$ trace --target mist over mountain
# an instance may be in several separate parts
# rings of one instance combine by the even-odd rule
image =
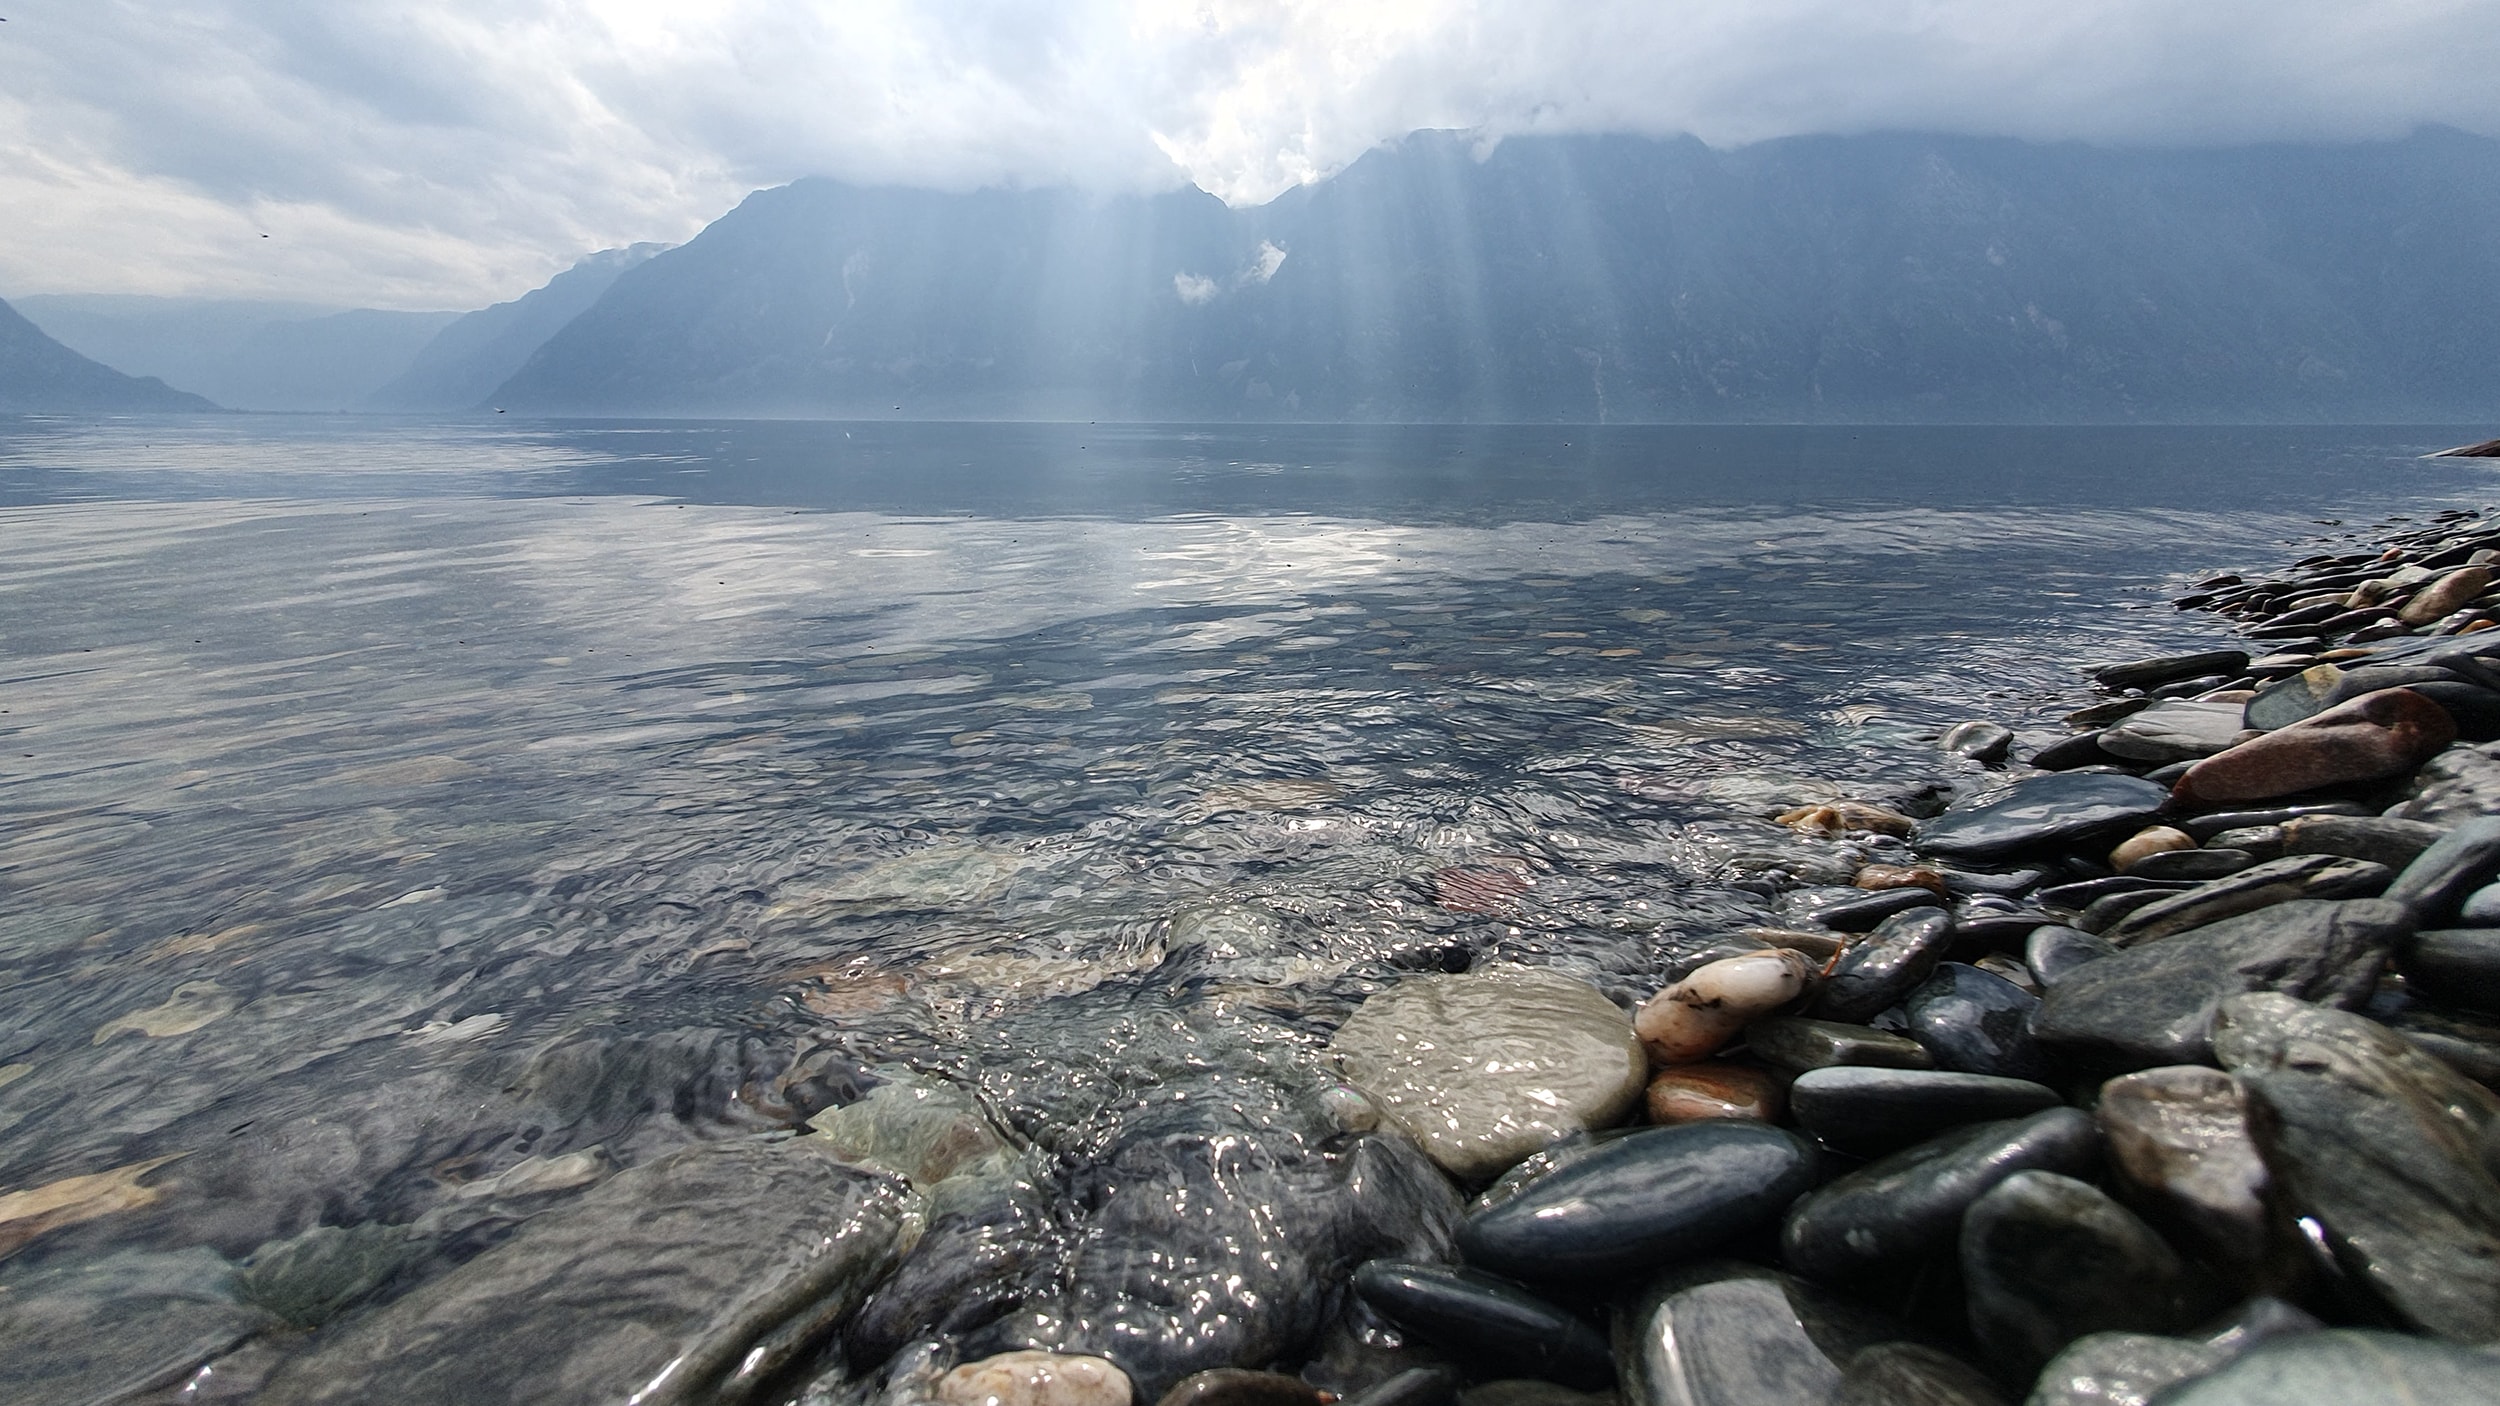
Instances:
[[[421,350],[460,313],[336,308],[270,301],[71,294],[29,296],[16,300],[26,316],[51,336],[75,351],[129,375],[158,377],[173,385],[198,392],[229,408],[271,411],[335,411],[353,408],[406,369]]]
[[[1794,138],[1721,152],[1690,139],[1514,137],[1481,157],[1464,136],[1424,132],[1262,207],[1234,210],[1197,191],[1110,199],[1057,190],[938,193],[811,180],[755,194],[696,238],[625,273],[493,394],[512,410],[592,414],[796,414],[1180,419],[1524,420],[2347,420],[2476,417],[2500,408],[2500,364],[2485,349],[2500,303],[2500,143],[2436,127],[2395,142],[2153,151],[1922,135]]]
[[[546,340],[599,299],[620,275],[670,246],[655,242],[591,253],[545,285],[517,299],[472,312],[447,325],[417,352],[406,370],[365,398],[364,408],[397,411],[451,411],[478,408]]]
[[[106,413],[216,410],[217,406],[198,396],[172,389],[156,378],[132,378],[83,356],[48,336],[6,302],[0,302],[0,413]]]

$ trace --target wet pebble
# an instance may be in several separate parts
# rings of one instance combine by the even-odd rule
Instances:
[[[2420,695],[2398,688],[2367,694],[2197,762],[2176,784],[2180,799],[2205,804],[2271,799],[2343,783],[2378,780],[2410,771],[2456,738],[2456,725],[2446,712]]]
[[[2109,866],[2122,874],[2130,872],[2141,861],[2162,853],[2195,849],[2198,843],[2184,832],[2169,826],[2152,826],[2138,831],[2116,846],[2109,855]]]
[[[1923,854],[1961,861],[1988,860],[2055,843],[2073,842],[2143,824],[2162,811],[2169,798],[2161,787],[2126,776],[2066,772],[2020,780],[1992,799],[1925,821],[1913,837],[1913,847]]]
[[[1861,933],[1873,930],[1889,919],[1908,911],[1941,906],[1944,900],[1940,894],[1923,886],[1910,886],[1869,892],[1861,897],[1846,899],[1818,906],[1807,915],[1811,921],[1840,932]]]
[[[2217,846],[2195,849],[2187,849],[2148,856],[2133,867],[2129,872],[2148,879],[2202,881],[2221,878],[2247,869],[2259,862],[2255,855],[2246,851]]]
[[[1235,1368],[1223,1368],[1199,1372],[1181,1380],[1159,1398],[1155,1406],[1328,1406],[1329,1396],[1299,1378],[1281,1373]]]
[[[2006,1398],[1993,1381],[1976,1368],[1931,1347],[1906,1341],[1879,1344],[1862,1350],[1847,1360],[1840,1382],[1830,1398],[1830,1406],[2005,1406]]]
[[[2024,1170],[2003,1180],[1971,1204],[1960,1229],[1960,1258],[1973,1337],[2010,1372],[2033,1375],[2061,1348],[2085,1334],[2104,1331],[2175,1332],[2215,1306],[2214,1290],[2149,1226],[2088,1182],[2049,1172]]]
[[[1780,1068],[1795,1072],[1835,1066],[1867,1066],[1912,1069],[1933,1068],[1932,1056],[1911,1038],[1861,1025],[1815,1019],[1782,1017],[1760,1023],[1748,1030],[1746,1047],[1753,1055]]]
[[[1945,732],[1939,742],[1940,750],[1991,766],[2005,762],[2014,738],[2012,731],[2000,724],[1983,720],[1972,720],[1956,724]]]
[[[1792,1003],[1805,989],[1814,969],[1804,954],[1781,947],[1708,962],[1648,1000],[1633,1017],[1633,1029],[1652,1059],[1664,1064],[1682,1064],[1704,1059],[1731,1041],[1748,1025]]]
[[[2365,1402],[2420,1403],[2424,1406],[2492,1406],[2500,1401],[2500,1358],[2479,1350],[2381,1332],[2339,1329],[2266,1342],[2210,1375],[2194,1379],[2160,1396],[2161,1406],[2355,1406]]]
[[[1890,1007],[1930,976],[1952,941],[1951,915],[1939,910],[1922,909],[1889,917],[1862,941],[1845,950],[1831,968],[1807,1009],[1814,1018],[1859,1023]]]
[[[2413,908],[2425,926],[2437,926],[2453,918],[2467,894],[2490,882],[2500,871],[2500,816],[2484,816],[2462,822],[2425,849],[2396,875],[2384,896]]]
[[[1606,1337],[1582,1318],[1515,1283],[1472,1270],[1376,1260],[1360,1268],[1353,1277],[1353,1291],[1385,1319],[1465,1363],[1493,1372],[1524,1373],[1575,1387],[1599,1389],[1612,1383],[1614,1372]]]
[[[2253,1278],[2267,1254],[2266,1169],[2248,1129],[2242,1091],[2229,1074],[2203,1066],[2173,1066],[2142,1071],[2104,1083],[2095,1112],[2109,1145],[2111,1163],[2139,1205],[2213,1261]]]
[[[2028,1117],[1969,1126],[1885,1157],[1808,1195],[1791,1210],[1783,1225],[1782,1243],[1787,1262],[1802,1273],[1836,1284],[1868,1283],[1916,1269],[1922,1261],[1954,1255],[1956,1231],[1970,1205],[2005,1178],[2027,1169],[2088,1176],[2100,1158],[2100,1135],[2090,1116],[2070,1108],[2053,1108]]]
[[[2080,1337],[2061,1350],[2039,1373],[2038,1384],[2024,1406],[2144,1406],[2167,1387],[2211,1373],[2230,1359],[2229,1351],[2203,1342],[2153,1334],[2101,1331]]]
[[[1630,1134],[1576,1159],[1497,1206],[1475,1213],[1459,1228],[1458,1244],[1465,1261],[1479,1268],[1533,1282],[1591,1283],[1620,1280],[1702,1254],[1777,1217],[1816,1180],[1817,1154],[1787,1130],[1733,1120],[1697,1123]]]
[[[1777,1122],[1787,1104],[1782,1080],[1770,1071],[1752,1066],[1710,1063],[1665,1070],[1652,1079],[1644,1098],[1651,1123],[1669,1125],[1717,1119],[1745,1119],[1764,1122]]]
[[[937,1380],[932,1394],[938,1406],[1130,1406],[1133,1395],[1129,1378],[1112,1362],[1097,1356],[1026,1350],[1005,1353],[953,1368]]]
[[[1929,1051],[1939,1069],[2030,1080],[2048,1078],[2050,1071],[2029,1030],[2029,1021],[2041,999],[2002,978],[1963,963],[1946,963],[1904,1000],[1908,1034]]]
[[[2116,954],[2120,949],[2100,937],[2064,926],[2044,925],[2034,929],[2024,943],[2025,962],[2045,990],[2052,988],[2073,971],[2086,963]]]
[[[2416,933],[2398,948],[2396,962],[2405,977],[2408,990],[2434,1001],[2478,1011],[2500,1013],[2500,928],[2440,929]]]
[[[1659,1282],[1624,1314],[1620,1329],[1630,1399],[1638,1406],[1767,1406],[1831,1401],[1843,1382],[1843,1365],[1865,1349],[1902,1336],[1901,1330],[1868,1311],[1796,1279],[1751,1266],[1702,1265]]]
[[[1943,872],[1930,866],[1905,866],[1885,864],[1870,864],[1860,869],[1853,880],[1853,886],[1863,890],[1880,891],[1913,888],[1925,889],[1941,897],[1950,897]]]
[[[1960,1126],[2025,1116],[2061,1103],[2056,1091],[2031,1081],[1976,1074],[1935,1071],[1834,1067],[1810,1071],[1798,1077],[1788,1093],[1798,1124],[1832,1149],[1854,1156],[1875,1158]]]
[[[2299,855],[2269,861],[2143,905],[2104,930],[2104,935],[2121,948],[2147,942],[2291,900],[2355,898],[2378,894],[2388,886],[2391,874],[2384,865],[2320,855]]]
[[[2440,826],[2382,816],[2324,816],[2298,817],[2280,827],[2283,854],[2326,854],[2378,863],[2400,871],[2446,834]]]

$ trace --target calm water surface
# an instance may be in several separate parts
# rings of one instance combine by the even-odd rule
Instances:
[[[100,1313],[146,1320],[172,1281],[231,1297],[233,1266],[312,1227],[405,1223],[525,1159],[596,1149],[601,1166],[796,1118],[906,1066],[963,1084],[1065,1177],[1116,1151],[1159,1099],[1278,1129],[1239,1081],[1293,1090],[1344,1013],[1403,970],[1515,960],[1575,970],[1628,1001],[1649,993],[1677,954],[1801,904],[1847,872],[1763,818],[1833,788],[1879,800],[1958,780],[1927,739],[1971,715],[2043,730],[2080,701],[2076,664],[2214,640],[2162,598],[2184,572],[2284,560],[2387,517],[2485,501],[2487,468],[2413,457],[2481,430],[1185,429],[877,424],[535,424],[225,417],[150,421],[0,420],[0,1192],[172,1160],[123,1202],[73,1223],[0,1222],[0,1294],[81,1274]],[[474,1252],[448,1244],[404,1281]],[[241,1335],[211,1324],[195,1357]]]

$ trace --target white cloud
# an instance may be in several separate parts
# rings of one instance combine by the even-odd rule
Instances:
[[[1263,285],[1268,282],[1287,260],[1287,252],[1270,241],[1262,240],[1252,262],[1241,272],[1236,281],[1239,286]]]
[[[404,306],[461,306],[515,294],[594,246],[686,237],[748,190],[809,174],[959,188],[999,182],[1155,189],[1191,180],[1233,201],[1255,201],[1340,168],[1380,141],[1411,130],[1692,132],[1721,145],[1798,133],[1914,128],[2112,142],[2194,143],[2387,136],[2433,120],[2500,136],[2500,0],[1819,0],[1111,0],[430,0],[16,0],[0,45],[0,292],[119,290],[281,295]]]
[[[1173,281],[1176,293],[1182,303],[1191,306],[1199,306],[1209,303],[1219,294],[1219,286],[1212,278],[1181,272],[1174,275]]]

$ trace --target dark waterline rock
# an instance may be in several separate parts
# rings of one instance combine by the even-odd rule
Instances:
[[[2041,1000],[2005,979],[1963,963],[1944,963],[1930,980],[1911,993],[1904,1002],[1908,1033],[1930,1052],[1940,1069],[2024,1080],[2044,1079],[2052,1073],[2034,1041],[2028,1025]]]
[[[2249,991],[2278,991],[2306,1000],[2349,1007],[2368,999],[2390,951],[2411,929],[2411,911],[2383,900],[2360,899],[2342,903],[2287,902],[2137,946],[2078,968],[2049,989],[2031,1026],[2040,1043],[2104,1071],[2209,1062],[2211,1030],[2222,1001]]]
[[[1810,1147],[1788,1131],[1751,1123],[1724,1121],[1653,1130],[1624,1137],[1572,1162],[1503,1203],[1471,1216],[1460,1228],[1457,1243],[1468,1264],[1531,1282],[1589,1283],[1621,1280],[1702,1254],[1775,1218],[1814,1183],[1818,1160]]]
[[[1790,1087],[1789,1098],[1798,1123],[1830,1147],[1853,1156],[1880,1156],[1964,1125],[2026,1116],[2061,1103],[2055,1090],[2026,1080],[1978,1074],[1834,1066],[1805,1073]]]
[[[1461,1360],[1499,1371],[1525,1373],[1584,1389],[1600,1389],[1612,1383],[1614,1372],[1606,1337],[1586,1321],[1519,1286],[1488,1274],[1437,1266],[1375,1260],[1355,1272],[1353,1291],[1386,1319]]]
[[[1784,1221],[1782,1241],[1787,1263],[1802,1273],[1834,1283],[1864,1283],[1888,1273],[1906,1272],[1924,1258],[1954,1253],[1954,1237],[1965,1210],[1996,1184],[2019,1171],[2036,1170],[2087,1176],[2100,1159],[2100,1135],[2091,1118],[2078,1110],[2057,1107],[2032,1116],[1964,1128],[1894,1154],[1842,1178],[1802,1199]]]
[[[2090,674],[2101,686],[2115,691],[2152,689],[2167,683],[2208,674],[2236,674],[2246,668],[2250,657],[2242,650],[2216,650],[2182,655],[2158,657],[2096,667]]]
[[[2121,949],[2097,936],[2063,926],[2045,925],[2034,930],[2026,940],[2024,951],[2025,962],[2045,990],[2053,988],[2076,969],[2092,961],[2117,954]]]
[[[1329,1406],[1326,1395],[1299,1378],[1281,1373],[1234,1368],[1202,1371],[1180,1381],[1158,1399],[1156,1406]]]
[[[2384,865],[2320,855],[2302,855],[2268,861],[2222,879],[2211,881],[2139,908],[2108,928],[2103,935],[2121,947],[2133,946],[2292,900],[2358,898],[2380,893],[2392,875]]]
[[[1861,1066],[1906,1069],[1932,1069],[1934,1060],[1922,1046],[1901,1035],[1860,1025],[1824,1020],[1787,1017],[1761,1022],[1746,1032],[1749,1052],[1768,1063],[1793,1072],[1840,1066]]]
[[[1867,932],[1896,916],[1909,911],[1942,906],[1943,898],[1925,887],[1906,887],[1879,891],[1821,906],[1807,914],[1810,920],[1836,931],[1858,933]]]
[[[1964,861],[1986,860],[2049,844],[2072,841],[2144,823],[2161,812],[2169,798],[2160,786],[2129,777],[2097,774],[2061,773],[2019,781],[1993,800],[1922,823],[1913,838],[1913,847],[1923,854]]]
[[[1952,943],[1951,916],[1941,910],[1922,909],[1889,917],[1866,938],[1843,952],[1806,1008],[1813,1018],[1848,1023],[1862,1022],[1887,1009],[1927,979]]]

